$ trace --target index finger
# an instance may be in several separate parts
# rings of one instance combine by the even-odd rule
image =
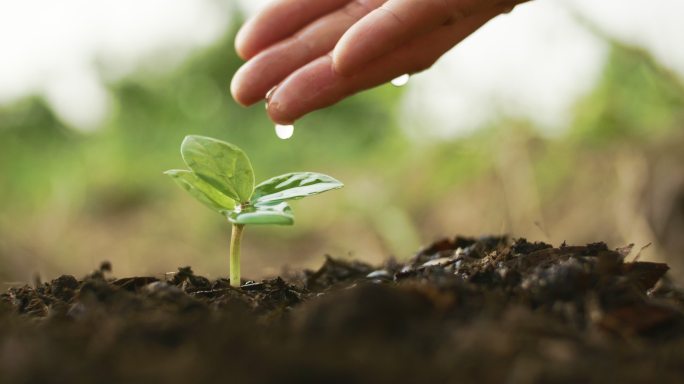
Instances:
[[[346,4],[350,0],[276,0],[243,25],[236,37],[235,46],[239,56],[244,59],[249,59],[267,47],[293,34],[312,21]]]

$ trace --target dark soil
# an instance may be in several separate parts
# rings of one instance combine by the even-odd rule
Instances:
[[[244,284],[240,289],[231,288],[226,280],[211,281],[183,268],[163,281],[153,277],[112,278],[109,264],[80,281],[69,275],[31,287],[12,288],[0,295],[0,383],[25,383],[139,383],[296,383],[411,382],[415,383],[648,382],[684,382],[684,293],[665,280],[666,264],[631,262],[630,248],[611,250],[604,243],[554,248],[550,245],[496,237],[478,239],[460,238],[442,240],[421,251],[408,263],[390,261],[381,267],[329,258],[318,271],[305,271],[301,275]]]

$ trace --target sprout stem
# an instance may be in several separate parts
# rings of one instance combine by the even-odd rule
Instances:
[[[241,283],[240,258],[241,241],[242,235],[244,228],[244,224],[233,224],[232,227],[231,239],[230,248],[230,282],[231,286],[236,287],[240,287]]]

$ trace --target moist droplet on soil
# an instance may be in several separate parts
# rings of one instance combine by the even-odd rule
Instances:
[[[405,85],[408,83],[410,76],[409,74],[405,74],[396,78],[391,81],[391,84],[397,87],[400,87]]]
[[[275,131],[278,138],[285,140],[291,138],[293,134],[294,130],[294,126],[292,125],[284,125],[276,124],[275,127]]]

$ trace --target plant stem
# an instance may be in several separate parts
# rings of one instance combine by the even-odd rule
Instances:
[[[235,287],[239,287],[241,284],[240,257],[241,244],[241,240],[244,227],[244,224],[233,224],[232,228],[230,248],[230,282],[231,286]]]

